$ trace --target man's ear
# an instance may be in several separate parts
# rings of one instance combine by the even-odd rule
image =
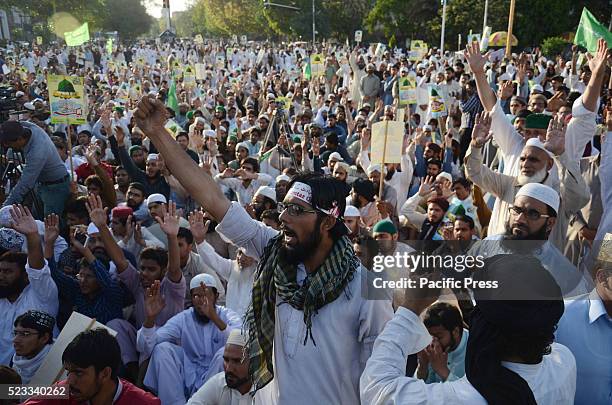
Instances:
[[[326,215],[324,219],[321,224],[322,228],[322,230],[327,231],[329,231],[335,226],[337,219],[331,216],[332,215]]]
[[[557,219],[556,217],[552,217],[547,219],[547,225],[546,230],[551,233],[552,229],[556,223]]]

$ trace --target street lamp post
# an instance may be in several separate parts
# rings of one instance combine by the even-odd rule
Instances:
[[[444,53],[444,47],[445,33],[446,13],[446,6],[447,2],[446,0],[442,0],[443,9],[441,35],[440,49],[442,53],[443,55]]]
[[[315,46],[316,38],[316,33],[315,14],[316,10],[315,9],[315,0],[312,0],[312,37],[313,47]]]
[[[487,26],[488,7],[488,0],[485,0],[484,13],[483,20],[483,24],[482,35],[484,35],[486,26]]]

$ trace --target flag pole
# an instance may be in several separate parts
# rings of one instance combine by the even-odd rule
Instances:
[[[388,127],[388,120],[385,119],[384,141],[384,145],[381,166],[380,180],[379,187],[379,199],[382,200],[383,196],[383,191],[385,171],[386,149],[387,145]]]
[[[511,0],[510,7],[508,25],[506,45],[506,53],[505,57],[509,60],[511,56],[512,36],[513,25],[515,10],[515,0]]]

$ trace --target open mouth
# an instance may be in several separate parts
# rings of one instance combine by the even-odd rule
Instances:
[[[285,227],[282,227],[283,239],[284,243],[287,245],[292,245],[296,243],[297,243],[297,237],[296,233],[289,229]]]

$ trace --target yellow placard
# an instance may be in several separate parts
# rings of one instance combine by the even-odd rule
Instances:
[[[204,80],[206,76],[206,68],[205,64],[201,63],[196,63],[195,66],[195,76],[197,80]]]
[[[311,77],[319,77],[324,75],[324,56],[321,54],[312,54],[310,58],[311,64]]]
[[[183,82],[184,86],[188,88],[192,88],[195,87],[196,81],[196,73],[194,68],[190,66],[186,66],[184,71],[183,74]]]
[[[416,104],[417,100],[416,93],[416,75],[414,72],[410,72],[405,76],[400,76],[398,80],[399,94],[399,106],[406,106],[410,104]]]
[[[392,163],[400,163],[404,132],[404,126],[403,122],[397,121],[381,121],[372,125],[372,137],[371,158],[371,162],[375,164]]]
[[[40,46],[41,45],[43,44],[43,40],[42,36],[37,36],[36,39],[36,44]]]
[[[428,51],[428,44],[421,40],[412,40],[410,47],[410,61],[418,61],[424,58]]]
[[[85,96],[84,81],[83,77],[59,75],[48,75],[47,78],[49,93],[51,112],[51,123],[83,124],[87,122],[87,99]]]

